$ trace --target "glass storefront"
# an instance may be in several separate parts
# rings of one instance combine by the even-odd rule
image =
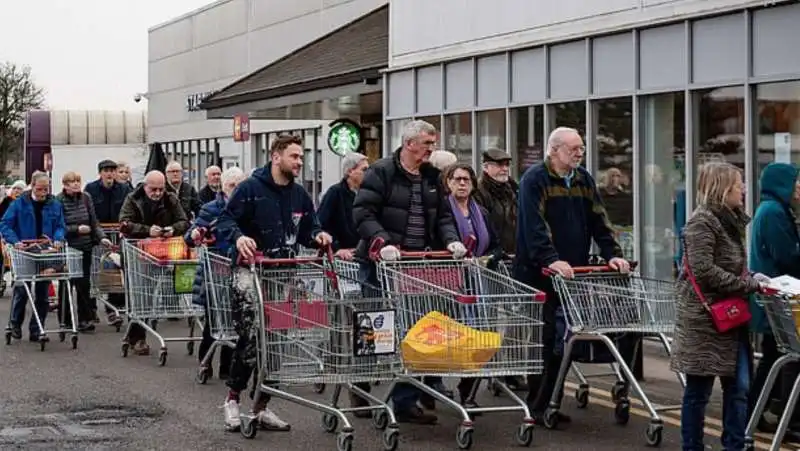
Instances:
[[[482,111],[477,113],[478,157],[479,163],[482,152],[491,148],[496,148],[506,150],[506,113],[504,109],[498,109],[500,110]]]
[[[710,161],[725,161],[736,165],[744,171],[745,167],[745,144],[744,123],[745,119],[744,102],[744,88],[740,86],[704,90],[696,92],[696,104],[694,121],[697,131],[695,146],[697,153],[696,163],[700,165]],[[743,172],[747,184],[747,175]]]
[[[443,149],[453,152],[458,158],[459,162],[472,165],[474,163],[473,159],[472,138],[472,128],[471,113],[462,113],[458,114],[450,115],[445,116],[444,131],[444,142],[439,146]]]
[[[540,105],[511,109],[510,135],[511,139],[509,149],[514,161],[512,176],[519,177],[532,165],[542,161],[544,157],[544,107]]]
[[[800,81],[792,81],[758,85],[756,89],[757,115],[757,135],[755,148],[758,173],[770,162],[779,162],[800,164]]]

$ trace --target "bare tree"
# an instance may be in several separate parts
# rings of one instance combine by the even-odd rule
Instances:
[[[35,85],[31,73],[31,69],[26,66],[21,66],[8,62],[0,62],[0,174],[4,174],[7,162],[13,159],[20,160],[24,137],[24,121],[25,113],[29,111],[42,108],[44,104],[44,91]]]

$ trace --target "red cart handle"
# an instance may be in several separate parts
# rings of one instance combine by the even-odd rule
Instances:
[[[401,258],[412,259],[452,259],[453,255],[450,251],[404,251],[399,249],[400,251]],[[368,253],[370,259],[376,262],[381,261],[380,251],[385,245],[386,242],[383,238],[379,237],[373,240],[370,246]],[[463,243],[467,249],[467,256],[471,255],[475,247],[477,242],[473,236],[471,236]]]
[[[319,249],[319,254],[315,257],[276,258],[267,258],[262,251],[256,251],[253,260],[245,259],[240,254],[236,262],[240,265],[248,265],[252,264],[259,265],[285,265],[309,263],[314,263],[333,262],[334,258],[334,254],[331,246],[329,245]]]
[[[100,222],[102,223],[98,223],[98,226],[103,229],[110,230],[118,230],[122,227],[120,223],[104,223]]]
[[[572,267],[574,274],[606,273],[618,273],[618,270],[608,265],[591,265],[587,266],[580,266]],[[549,277],[559,274],[548,267],[542,269],[542,274]],[[629,264],[632,271],[638,266],[638,262],[630,261]]]

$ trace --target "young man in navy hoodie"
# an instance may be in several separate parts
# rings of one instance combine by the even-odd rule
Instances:
[[[302,171],[304,150],[300,138],[288,135],[280,135],[270,148],[270,163],[254,171],[251,177],[242,182],[232,194],[219,220],[217,227],[228,236],[229,242],[235,243],[234,262],[252,259],[257,251],[269,258],[286,258],[297,254],[298,246],[323,247],[331,244],[331,237],[322,231],[314,209],[313,201],[303,187],[293,181]],[[232,303],[234,323],[239,335],[228,380],[229,393],[225,403],[225,425],[228,430],[238,429],[241,425],[239,408],[240,394],[247,386],[253,372],[259,369],[254,367],[257,360],[255,316],[258,302],[255,290],[255,277],[246,268],[236,268]],[[256,420],[259,426],[268,430],[288,431],[291,426],[266,407],[270,396],[260,393],[259,386],[262,381],[256,381],[256,393],[252,419]],[[278,370],[280,362],[270,361],[271,369]]]

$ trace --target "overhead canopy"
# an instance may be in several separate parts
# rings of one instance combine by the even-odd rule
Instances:
[[[381,72],[388,64],[389,9],[387,4],[285,56],[224,88],[206,99],[199,107],[209,112],[208,117],[228,116],[231,111],[245,112],[249,110],[232,108],[261,102],[260,109],[272,106],[262,101],[318,91],[350,85],[373,86],[379,84]]]

